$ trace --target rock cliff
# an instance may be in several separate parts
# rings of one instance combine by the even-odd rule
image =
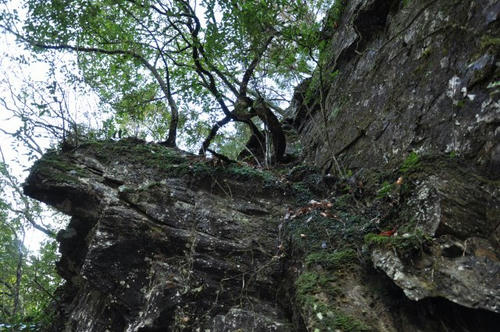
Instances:
[[[289,331],[284,310],[275,306],[282,267],[278,245],[279,234],[277,226],[285,212],[285,206],[290,199],[283,188],[270,176],[252,169],[232,166],[217,166],[196,156],[130,139],[118,143],[106,142],[84,145],[68,154],[47,153],[35,166],[25,186],[26,193],[50,204],[73,217],[67,229],[58,234],[62,255],[58,270],[67,281],[62,291],[64,321],[55,329],[71,331],[158,331],[198,327],[222,332],[229,326],[244,326],[268,331]]]
[[[498,128],[499,119],[498,88],[498,57],[499,5],[497,1],[402,1],[350,0],[335,28],[325,30],[326,45],[320,66],[313,78],[303,83],[296,92],[295,107],[298,111],[295,122],[301,133],[302,142],[307,146],[306,159],[323,169],[333,169],[332,154],[342,159],[346,168],[392,166],[403,161],[409,152],[414,151],[424,154],[446,153],[461,156],[486,171],[495,179],[499,178],[500,142]],[[331,142],[323,142],[327,132]]]
[[[57,315],[51,330],[60,331],[495,331],[500,325],[500,185],[499,22],[500,4],[496,1],[352,0],[330,12],[323,34],[325,46],[315,75],[297,87],[288,119],[284,119],[302,145],[301,162],[266,171],[215,159],[207,159],[136,139],[86,143],[66,152],[51,151],[35,163],[25,184],[25,193],[73,216],[67,229],[58,234],[62,256],[57,269],[67,282],[58,292]]]

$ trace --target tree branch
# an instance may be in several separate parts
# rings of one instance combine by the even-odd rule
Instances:
[[[228,116],[227,116],[220,120],[213,125],[209,134],[205,139],[199,151],[200,156],[201,155],[205,155],[206,152],[212,141],[215,137],[218,131],[218,130],[231,121],[232,117]]]
[[[20,214],[25,217],[28,222],[36,229],[42,232],[52,238],[56,238],[56,234],[52,231],[38,224],[34,219],[30,211],[31,207],[27,197],[23,194],[15,180],[10,173],[6,170],[4,174],[9,183],[9,185],[19,196],[24,205],[24,210],[18,210],[8,206],[9,210],[16,213]],[[0,146],[0,155],[3,163],[6,164],[6,161],[2,150]]]
[[[141,55],[133,51],[118,49],[113,50],[97,47],[91,47],[75,46],[67,44],[50,45],[37,41],[32,40],[8,28],[6,28],[24,42],[36,47],[49,50],[66,50],[78,52],[93,53],[111,55],[119,55],[128,56],[137,60],[143,64],[148,69],[159,84],[161,89],[169,102],[173,100],[169,85],[163,80],[157,68],[156,68],[151,64]],[[178,118],[178,113],[174,113],[179,110],[175,105],[173,109],[171,106],[172,118]],[[175,132],[176,134],[176,127]]]
[[[248,83],[255,69],[262,58],[263,55],[267,49],[274,37],[274,34],[270,35],[264,44],[258,51],[255,55],[245,72],[242,80],[240,84],[240,88],[239,95],[242,96],[246,96]]]

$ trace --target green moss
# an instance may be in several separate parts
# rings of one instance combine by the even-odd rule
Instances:
[[[430,47],[425,48],[422,53],[422,57],[424,58],[428,58],[431,55],[432,51],[432,47],[428,46]]]
[[[500,81],[494,81],[496,82],[492,82],[488,84],[487,88],[492,89],[500,87]]]
[[[172,177],[182,177],[186,175],[191,175],[195,177],[219,176],[232,178],[238,180],[245,181],[256,180],[260,182],[273,182],[275,178],[272,173],[241,165],[233,164],[225,166],[218,166],[214,165],[213,161],[193,155],[189,155],[177,150],[154,144],[147,144],[142,141],[129,139],[118,142],[106,141],[88,144],[84,147],[93,151],[97,158],[102,162],[107,163],[112,161],[114,156],[119,156],[129,162],[149,168],[154,168],[160,170],[166,175]]]
[[[335,299],[341,293],[339,289],[336,285],[337,278],[335,276],[325,273],[308,272],[301,273],[295,284],[296,288],[296,298],[305,319],[309,331],[333,331],[337,329],[344,331],[368,331],[372,329],[362,322],[355,318],[348,315],[337,309],[333,303]]]
[[[354,264],[357,260],[357,256],[355,251],[351,249],[346,249],[344,250],[336,251],[332,253],[324,252],[326,251],[317,252],[310,254],[305,258],[306,266],[309,267],[313,265],[320,265],[327,269],[332,270],[348,268]]]
[[[336,197],[335,204],[338,209],[346,209],[354,203],[352,194],[348,193],[349,194],[344,194],[340,196]]]
[[[418,166],[420,161],[420,157],[419,156],[416,152],[411,152],[403,162],[401,166],[400,170],[402,173],[406,173],[412,170]]]
[[[56,182],[60,182],[73,183],[77,182],[79,177],[85,177],[88,175],[85,170],[79,168],[74,164],[64,158],[63,155],[58,154],[56,151],[49,151],[44,155],[42,159],[36,161],[32,168],[32,170],[44,175],[47,178],[52,179]]]
[[[370,246],[383,247],[389,248],[392,243],[392,237],[378,235],[373,233],[370,233],[365,235],[364,239],[366,244]]]
[[[309,214],[303,215],[292,220],[288,223],[286,231],[290,235],[295,247],[306,253],[314,252],[322,249],[321,247],[323,242],[328,241],[328,234],[331,229],[335,227],[336,221],[320,215],[320,211],[314,211]]]
[[[338,25],[342,16],[344,11],[347,4],[347,0],[337,0],[331,8],[329,9],[327,19],[326,25],[330,27],[334,27]]]
[[[387,181],[384,181],[381,186],[381,187],[377,192],[377,198],[381,199],[382,198],[387,197],[394,189],[394,184]]]
[[[231,165],[223,168],[224,172],[229,175],[230,175],[236,179],[241,180],[260,179],[260,180],[269,182],[275,180],[276,180],[273,174],[267,171],[261,170],[256,169],[251,167],[238,165],[236,163]]]
[[[297,199],[297,203],[302,204],[300,203],[304,204],[312,199],[313,195],[307,186],[303,183],[296,183],[292,185],[293,194]]]
[[[292,169],[288,171],[288,173],[287,177],[290,181],[295,182],[299,182],[303,180],[307,175],[313,172],[318,172],[318,170],[310,166],[305,164],[301,164],[292,168]]]
[[[480,47],[482,51],[484,51],[491,47],[496,50],[500,48],[500,37],[488,35],[483,35],[480,41]]]
[[[321,81],[319,72],[320,68],[318,68],[318,69],[314,71],[309,83],[305,92],[304,99],[304,103],[309,106],[308,108],[311,113],[317,103],[317,100],[318,92],[321,87]]]
[[[296,298],[299,305],[303,307],[312,308],[319,305],[325,305],[315,296],[318,294],[323,293],[329,296],[334,297],[340,294],[340,290],[335,286],[336,277],[332,275],[328,275],[324,273],[317,273],[308,271],[301,274],[297,279],[295,283],[296,291]]]
[[[418,230],[412,233],[404,233],[402,230],[403,235],[397,236],[384,236],[371,233],[365,235],[365,243],[371,247],[375,247],[389,249],[394,249],[400,258],[405,259],[411,259],[420,256],[427,245],[430,238]]]
[[[296,293],[298,301],[302,304],[306,303],[307,297],[310,294],[314,293],[318,288],[318,287],[322,287],[326,279],[320,279],[319,273],[311,272],[303,272],[298,278],[295,283],[296,289]]]
[[[345,195],[345,199],[333,201],[331,208],[325,209],[313,209],[309,212],[290,219],[285,225],[284,231],[284,235],[291,239],[294,250],[300,251],[306,255],[318,252],[331,252],[332,247],[341,250],[348,248],[352,248],[358,244],[363,244],[363,234],[376,230],[374,223],[363,216],[358,214],[352,209],[351,200],[353,195]],[[305,208],[309,205],[305,203]],[[352,204],[356,204],[353,200]]]
[[[361,321],[355,318],[342,313],[343,312],[336,311],[332,315],[328,317],[329,323],[328,321],[323,325],[330,326],[334,326],[343,331],[350,331],[354,332],[361,331],[370,331],[374,330]]]
[[[142,165],[158,168],[165,168],[169,169],[169,166],[176,165],[188,167],[189,164],[187,156],[174,149],[166,148],[162,146],[154,144],[146,144],[145,142],[137,140],[125,140],[118,142],[103,142],[100,144],[93,144],[90,149],[95,150],[97,154],[102,161],[110,161],[115,156],[119,156]]]

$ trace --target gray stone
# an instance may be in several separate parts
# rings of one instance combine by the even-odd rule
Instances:
[[[89,145],[75,150],[73,154],[50,154],[38,161],[25,185],[25,193],[54,205],[73,217],[67,230],[58,234],[62,256],[58,266],[59,272],[66,280],[67,302],[62,303],[61,315],[57,331],[123,331],[197,329],[212,329],[222,331],[253,328],[257,331],[288,331],[285,314],[270,297],[279,285],[274,275],[281,262],[273,257],[277,244],[279,222],[286,209],[287,198],[278,187],[263,189],[263,180],[257,176],[251,181],[258,186],[253,187],[234,181],[230,172],[197,180],[195,175],[180,177],[163,172],[161,167],[142,165],[125,152],[139,146],[140,152],[134,153],[136,158],[154,158],[143,148],[152,149],[167,156],[175,152],[158,145],[124,142]],[[80,170],[62,183],[58,165],[71,165]],[[115,174],[117,169],[123,174],[119,188],[103,174]],[[107,148],[121,146],[123,155],[117,154],[109,161]],[[189,157],[179,154],[180,161]],[[179,167],[191,167],[186,162]],[[211,186],[208,181],[218,181]]]
[[[489,310],[500,313],[500,262],[485,257],[470,255],[450,257],[442,251],[442,255],[426,255],[418,260],[428,260],[427,264],[423,265],[418,262],[411,264],[406,263],[397,256],[393,251],[376,249],[371,253],[374,266],[384,271],[404,292],[407,297],[413,300],[421,300],[425,298],[443,297],[451,301],[464,306]],[[448,248],[457,244],[451,243],[441,245]],[[443,251],[443,247],[439,248],[439,244],[433,244],[437,247],[432,249]]]
[[[487,41],[498,35],[497,21],[500,7],[496,1],[466,1],[454,2],[430,1],[411,1],[405,9],[396,10],[394,1],[349,1],[343,18],[328,40],[326,63],[322,68],[325,82],[323,87],[311,86],[311,80],[306,81],[296,90],[291,112],[295,114],[295,124],[299,131],[306,160],[326,170],[336,172],[331,154],[334,153],[344,168],[354,170],[359,168],[392,167],[403,160],[411,150],[422,154],[451,153],[469,156],[499,177],[498,167],[493,170],[492,164],[498,165],[495,147],[498,141],[497,129],[500,112],[498,93],[490,95],[489,83],[498,81],[498,46],[487,47]],[[323,109],[319,100],[321,95],[325,96]],[[331,142],[324,142],[327,130]],[[327,115],[328,123],[324,123],[324,111]],[[303,100],[306,93],[309,97],[310,102]]]
[[[347,326],[355,321],[362,330],[397,331],[468,331],[498,326],[500,307],[500,201],[500,122],[498,46],[500,4],[494,0],[426,1],[349,0],[337,27],[326,27],[323,36],[327,44],[321,68],[325,84],[320,87],[313,77],[297,86],[287,120],[289,135],[298,133],[302,148],[295,144],[291,151],[302,151],[303,166],[271,181],[254,169],[215,167],[194,155],[133,139],[85,144],[70,151],[47,153],[33,168],[24,187],[25,193],[72,216],[68,229],[59,234],[61,258],[57,269],[67,283],[60,289],[53,331],[304,331],[323,319]],[[310,238],[307,230],[324,226],[314,244],[325,254],[355,248],[358,257],[338,271],[325,270],[329,262],[304,263],[305,251],[312,249],[293,245]],[[342,206],[333,212],[297,204],[298,190],[328,205],[324,198]],[[421,246],[406,256],[390,241],[412,239],[418,234]],[[313,292],[298,305],[295,281],[305,271],[313,274],[302,291]],[[394,229],[395,233],[378,239],[384,244],[370,247],[361,240],[369,232],[379,232]],[[411,151],[420,157],[419,164],[404,171],[400,167]],[[297,238],[283,236],[292,224],[300,229]],[[381,182],[387,180],[389,190],[386,197],[379,197]],[[303,224],[295,224],[300,213],[309,213]],[[321,216],[321,225],[311,215]],[[338,174],[337,160],[344,174]]]

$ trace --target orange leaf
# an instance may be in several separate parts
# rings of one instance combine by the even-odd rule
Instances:
[[[391,229],[393,230],[384,231],[380,232],[379,235],[380,236],[386,236],[388,237],[393,235],[396,231],[396,229]]]

